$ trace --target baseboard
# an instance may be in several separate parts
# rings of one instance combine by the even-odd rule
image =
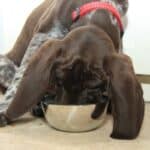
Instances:
[[[150,84],[150,75],[142,74],[137,74],[137,77],[140,82],[144,84]]]

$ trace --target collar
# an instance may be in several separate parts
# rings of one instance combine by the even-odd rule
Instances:
[[[107,2],[93,1],[94,2],[90,2],[85,4],[78,8],[74,11],[72,13],[72,19],[74,22],[79,19],[79,18],[84,16],[92,11],[100,9],[103,9],[108,11],[112,13],[112,14],[116,19],[121,32],[121,36],[123,35],[124,31],[123,25],[121,19],[121,17],[118,11],[112,4]]]

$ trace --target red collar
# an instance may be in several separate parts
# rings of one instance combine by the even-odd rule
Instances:
[[[115,8],[110,4],[106,2],[102,2],[96,1],[94,2],[90,2],[83,5],[79,8],[76,9],[78,10],[73,11],[72,16],[72,20],[75,21],[81,17],[87,14],[88,13],[89,13],[94,10],[100,9],[104,9],[112,13],[115,18],[116,18],[120,29],[123,34],[124,28],[123,30],[123,25],[121,19],[121,17],[119,13],[116,9],[117,8]]]

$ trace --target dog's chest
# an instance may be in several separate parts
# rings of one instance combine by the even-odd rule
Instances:
[[[56,20],[54,24],[48,33],[48,36],[51,38],[59,38],[57,39],[62,38],[68,33],[67,27],[66,29],[64,26],[60,23],[62,22],[57,21]]]

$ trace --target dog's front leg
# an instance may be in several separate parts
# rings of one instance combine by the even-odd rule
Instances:
[[[46,41],[50,38],[57,38],[62,36],[61,32],[56,32],[59,34],[55,34],[55,26],[49,31],[51,32],[45,33],[39,33],[35,34],[31,41],[25,54],[20,67],[17,71],[14,78],[5,95],[3,101],[0,102],[0,112],[2,112],[2,111],[7,109],[7,108],[14,98],[16,93],[16,91],[19,87],[20,82],[22,79],[24,72],[26,69],[30,60],[35,53],[38,53],[39,47]],[[50,49],[49,51],[51,51]],[[56,27],[57,29],[57,26]]]
[[[54,4],[52,3],[56,3],[57,0],[48,0],[46,1],[45,1],[35,9],[34,9],[30,15],[27,19],[21,32],[17,39],[17,40],[12,49],[12,50],[7,53],[6,56],[0,56],[0,91],[4,92],[5,93],[7,88],[10,86],[13,79],[13,77],[17,71],[16,72],[16,67],[19,67],[25,54],[28,49],[27,49],[31,40],[32,39],[35,32],[34,31],[36,25],[41,17],[42,16],[43,16],[47,9],[51,9],[51,8]],[[8,96],[8,91],[7,94]]]
[[[22,30],[15,43],[11,51],[9,53],[8,51],[7,57],[15,63],[15,65],[20,66],[21,63],[25,53],[32,38],[34,34],[34,31],[35,27],[40,19],[44,13],[48,8],[51,8],[51,4],[52,6],[54,2],[58,0],[47,0],[45,1],[35,9],[34,9],[30,15],[27,19]]]

